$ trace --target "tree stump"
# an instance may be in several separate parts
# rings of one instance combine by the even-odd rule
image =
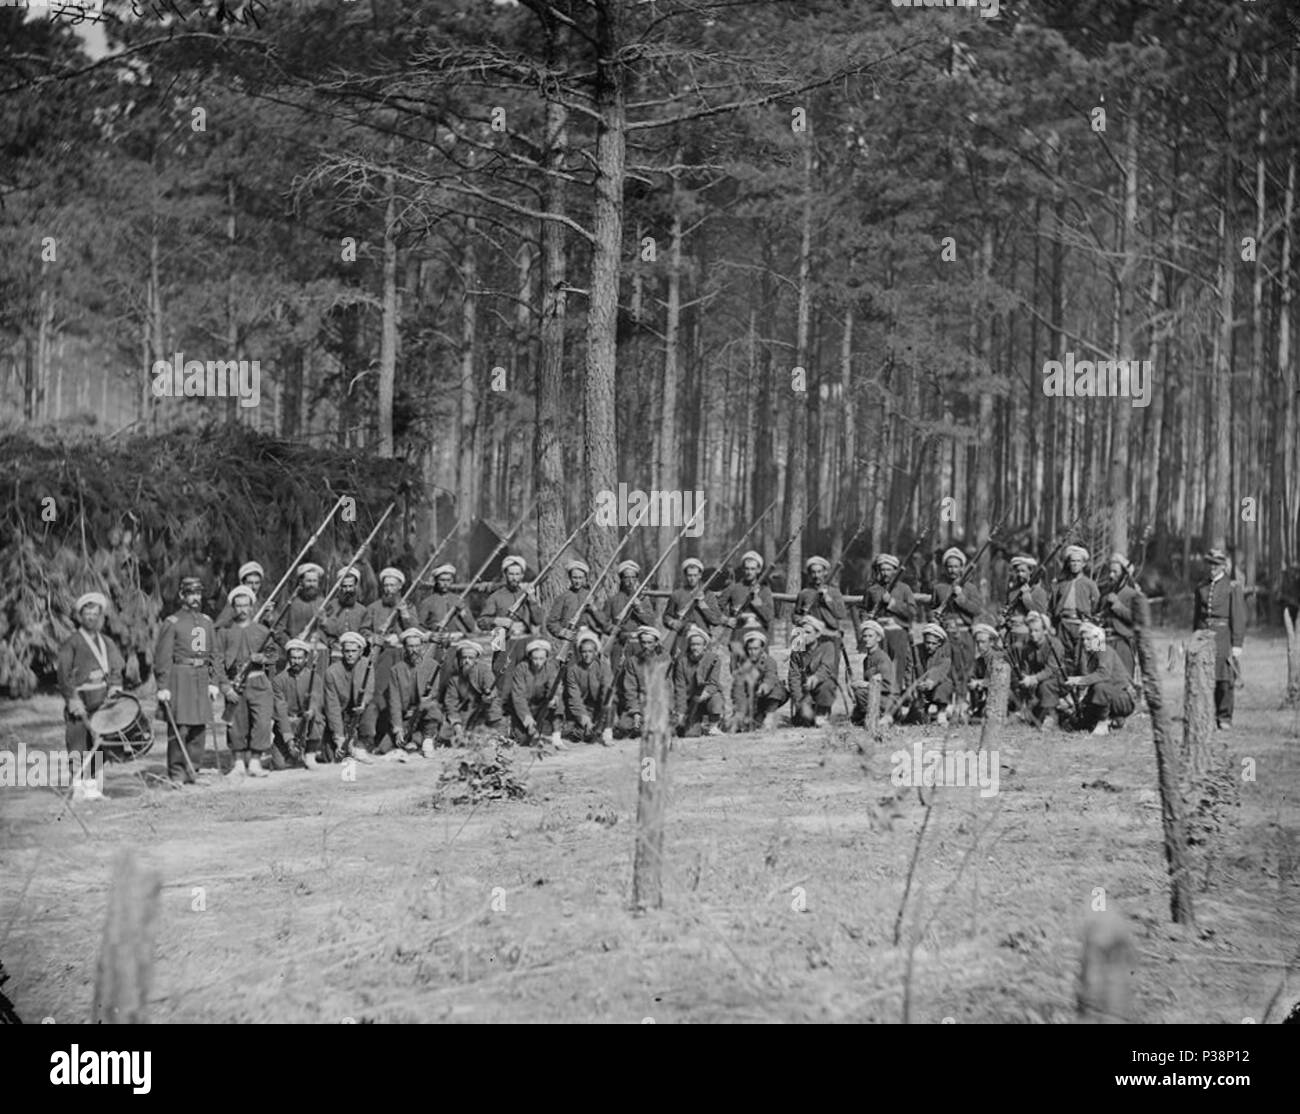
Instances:
[[[1214,702],[1216,641],[1212,631],[1202,630],[1193,634],[1186,647],[1184,721],[1182,756],[1186,765],[1185,770],[1192,784],[1204,776],[1210,765],[1210,747],[1216,731]]]
[[[1285,706],[1291,707],[1300,704],[1300,630],[1289,609],[1283,608],[1283,617],[1287,642],[1287,687],[1285,701]]]
[[[1191,865],[1200,888],[1206,889],[1223,844],[1232,809],[1236,802],[1237,785],[1224,738],[1216,729],[1214,701],[1216,641],[1212,631],[1197,631],[1188,642],[1186,658],[1183,755],[1186,763],[1183,790],[1188,829]]]
[[[989,679],[984,711],[984,721],[981,732],[979,744],[979,750],[994,749],[1001,734],[1007,711],[1010,690],[1011,668],[1010,663],[1002,658],[997,658],[994,663],[991,675]]]
[[[1128,926],[1122,917],[1111,911],[1093,913],[1085,924],[1081,962],[1076,987],[1076,1003],[1079,1019],[1082,1023],[1105,1024],[1119,1024],[1132,1022],[1132,978],[1136,969],[1137,955]]]
[[[1189,857],[1183,798],[1181,793],[1182,764],[1179,746],[1172,737],[1168,712],[1164,705],[1160,676],[1150,629],[1150,605],[1145,595],[1139,593],[1134,600],[1138,657],[1143,680],[1144,693],[1151,720],[1156,753],[1158,780],[1162,804],[1162,820],[1165,852],[1171,887],[1171,916],[1175,923],[1191,925],[1195,923],[1193,878]]]
[[[868,683],[867,702],[865,717],[865,722],[870,738],[877,743],[882,737],[882,731],[880,726],[882,693],[881,677],[877,675],[872,677]]]
[[[115,859],[106,920],[98,963],[92,1007],[92,1022],[97,1023],[138,1024],[147,1022],[147,1004],[153,964],[154,934],[161,884],[157,871],[140,869],[133,850],[126,848]]]
[[[670,717],[671,698],[665,663],[656,663],[648,672],[645,718],[640,750],[637,825],[632,886],[632,906],[637,911],[662,907],[662,873],[665,811],[667,800],[667,757],[671,738]]]

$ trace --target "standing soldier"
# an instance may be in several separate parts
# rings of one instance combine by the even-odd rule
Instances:
[[[350,631],[360,633],[366,616],[367,608],[358,598],[360,574],[355,567],[341,569],[336,578],[339,590],[327,606],[319,627],[329,643],[329,658],[334,661],[342,656],[339,641],[343,633]],[[328,664],[328,660],[321,668],[322,675]]]
[[[1009,561],[1010,575],[1003,621],[1008,632],[1008,645],[1012,651],[1017,651],[1023,647],[1028,637],[1027,616],[1033,612],[1048,613],[1049,603],[1047,592],[1040,583],[1031,586],[1030,582],[1039,562],[1030,555],[1017,555]]]
[[[947,709],[953,699],[954,689],[953,657],[945,627],[932,621],[922,629],[922,642],[919,652],[918,675],[910,687],[921,696],[904,713],[904,721],[928,723],[932,716],[941,728],[948,725]]]
[[[752,623],[756,622],[764,635],[770,640],[775,613],[771,589],[759,580],[764,564],[763,556],[751,549],[741,557],[741,577],[726,588],[717,598],[726,624],[731,630],[731,655],[734,662],[746,655],[743,639]]]
[[[341,660],[330,664],[326,673],[324,689],[326,720],[334,753],[341,754],[350,749],[352,756],[363,762],[370,762],[369,753],[374,744],[374,718],[366,713],[374,703],[374,680],[372,672],[360,661],[367,644],[364,636],[356,632],[346,632],[340,636]]]
[[[704,734],[712,736],[721,734],[720,722],[723,714],[723,698],[721,664],[716,654],[709,650],[709,634],[697,625],[686,630],[686,653],[677,657],[670,665],[670,677],[673,700],[673,722],[679,736]]]
[[[320,586],[325,570],[319,565],[309,561],[298,566],[295,577],[296,587],[279,623],[276,632],[278,642],[283,646],[292,638],[302,638],[304,632],[314,616],[321,598]]]
[[[218,634],[221,680],[220,685],[224,699],[223,718],[227,725],[227,742],[235,761],[226,777],[237,781],[245,776],[262,777],[268,775],[260,760],[271,752],[274,697],[268,673],[267,650],[271,643],[271,631],[259,622],[252,622],[255,595],[249,587],[239,586],[228,594],[228,604],[233,610],[233,621]]]
[[[493,632],[492,646],[494,651],[492,665],[493,674],[501,679],[503,701],[509,697],[509,686],[515,667],[523,662],[530,639],[536,639],[544,630],[544,613],[535,596],[535,585],[523,586],[526,564],[523,558],[511,555],[500,564],[505,582],[488,597],[478,621],[478,629]]]
[[[791,642],[787,673],[787,683],[792,709],[792,722],[798,726],[825,726],[833,706],[837,683],[839,663],[838,645],[833,634],[822,620],[813,615],[806,615],[798,620]]]
[[[428,632],[427,640],[433,644],[433,657],[440,665],[444,659],[448,646],[478,629],[468,603],[458,603],[458,597],[450,590],[456,574],[455,565],[445,564],[432,570],[433,588],[420,604],[418,625]]]
[[[711,635],[713,629],[722,625],[723,617],[713,593],[707,591],[697,594],[702,579],[704,566],[697,558],[691,557],[682,562],[681,569],[683,580],[682,586],[673,590],[664,604],[663,624],[668,630],[676,632],[697,625]]]
[[[828,583],[830,564],[824,557],[813,555],[805,563],[805,570],[812,584],[799,592],[794,605],[793,618],[795,623],[806,617],[817,618],[823,625],[825,636],[833,641],[836,656],[842,641],[842,623],[850,618],[847,607],[839,591]]]
[[[1016,705],[1026,710],[1033,725],[1042,728],[1054,728],[1057,724],[1057,710],[1064,678],[1061,671],[1063,665],[1062,648],[1050,629],[1050,622],[1046,614],[1040,611],[1031,611],[1025,616],[1026,640],[1022,646],[1012,651],[1013,687]]]
[[[584,742],[593,742],[599,739],[604,746],[612,742],[612,729],[607,723],[607,711],[612,704],[613,678],[610,668],[600,655],[600,639],[596,633],[587,628],[576,633],[575,654],[564,665],[563,689],[566,714],[572,737]]]
[[[1221,550],[1215,549],[1207,553],[1208,577],[1197,586],[1194,604],[1194,630],[1212,630],[1216,639],[1216,662],[1215,685],[1216,726],[1220,729],[1230,728],[1234,711],[1234,689],[1244,642],[1245,616],[1244,592],[1241,583],[1228,579],[1228,555]]]
[[[619,616],[637,591],[639,585],[640,567],[635,561],[627,560],[618,565],[619,588],[610,595],[605,603],[602,616],[605,632],[614,632],[614,641],[611,651],[611,665],[616,675],[620,671],[626,644],[636,637],[636,633],[641,626],[655,626],[654,608],[643,595],[636,599],[620,623]]]
[[[789,693],[780,678],[778,666],[768,650],[768,637],[760,626],[755,625],[743,631],[743,656],[733,668],[732,690],[733,730],[737,732],[751,732],[761,725],[765,730],[774,727],[777,712],[789,700]]]
[[[1131,672],[1126,673],[1118,654],[1107,646],[1103,629],[1091,623],[1083,623],[1079,631],[1082,647],[1080,675],[1067,677],[1068,686],[1086,688],[1079,711],[1078,726],[1086,730],[1091,729],[1093,735],[1107,735],[1112,727],[1118,728],[1135,709]]]
[[[972,627],[983,610],[983,602],[977,590],[960,583],[968,564],[966,554],[955,545],[944,552],[942,560],[947,582],[935,584],[932,606],[932,622],[939,624],[944,630],[947,647],[951,657],[951,681],[954,697],[964,700],[974,664],[975,648]]]
[[[443,739],[459,743],[463,740],[466,732],[481,725],[494,729],[498,728],[502,719],[501,697],[497,690],[496,679],[489,665],[481,660],[481,649],[475,642],[465,639],[455,645],[455,667],[442,685],[441,697],[443,716],[443,724],[440,734]]]
[[[1070,545],[1064,551],[1064,566],[1049,595],[1049,615],[1062,640],[1068,669],[1075,666],[1080,653],[1079,633],[1082,623],[1093,621],[1099,600],[1098,585],[1083,571],[1090,558],[1088,550],[1078,545]]]
[[[324,671],[318,667],[319,662],[308,663],[313,651],[309,642],[292,638],[286,647],[287,665],[272,680],[275,722],[279,733],[281,750],[292,757],[301,748],[301,759],[306,769],[316,769],[324,730]]]
[[[643,729],[647,688],[648,668],[663,660],[662,636],[656,626],[644,625],[636,630],[636,644],[625,656],[615,677],[618,717],[613,731],[618,738],[639,737]]]
[[[212,620],[200,611],[203,590],[202,581],[190,575],[181,579],[178,610],[163,622],[154,654],[154,668],[158,686],[157,697],[160,708],[168,713],[168,776],[175,782],[193,783],[187,767],[198,770],[202,762],[207,726],[213,722],[213,705],[219,695],[216,635]]]
[[[606,634],[604,624],[594,604],[587,599],[589,592],[588,581],[590,570],[586,562],[580,559],[575,559],[568,562],[565,567],[569,580],[568,588],[556,597],[548,611],[545,628],[550,637],[558,643],[572,641],[576,636],[580,627]]]
[[[1133,580],[1133,567],[1122,553],[1112,553],[1109,561],[1107,574],[1099,586],[1098,623],[1106,633],[1107,644],[1119,657],[1129,677],[1134,677],[1136,637],[1136,621],[1135,610],[1138,590]]]
[[[79,795],[89,800],[102,799],[102,794],[90,773],[83,765],[91,740],[88,717],[109,698],[121,691],[125,664],[123,656],[113,639],[103,634],[104,617],[108,607],[107,597],[97,592],[88,592],[78,598],[75,607],[78,628],[59,647],[57,658],[57,682],[59,691],[65,702],[65,743],[70,762],[74,762]]]
[[[367,709],[367,732],[379,741],[379,753],[384,754],[390,752],[393,723],[388,712],[387,697],[392,668],[401,654],[401,639],[398,632],[415,625],[415,615],[409,605],[401,601],[400,594],[406,582],[405,574],[395,567],[386,567],[378,574],[381,596],[367,607],[359,631],[369,642],[369,659],[366,668],[373,673],[373,688],[377,698]]]
[[[888,632],[883,625],[871,619],[866,619],[859,627],[858,640],[864,654],[862,666],[863,681],[852,686],[854,704],[850,722],[860,727],[865,724],[869,701],[870,683],[873,678],[879,677],[881,682],[880,717],[882,722],[888,722],[893,710],[893,701],[898,692],[896,681],[897,663],[884,648]]]
[[[860,607],[858,628],[860,633],[866,619],[875,622],[883,631],[883,645],[893,664],[893,678],[905,686],[911,679],[912,646],[911,623],[917,616],[915,596],[910,588],[900,577],[891,590],[889,586],[900,568],[898,557],[882,552],[873,561],[874,582],[867,587]],[[859,639],[859,649],[864,648]]]
[[[249,561],[240,566],[238,573],[239,586],[248,587],[253,593],[255,610],[258,603],[258,595],[264,579],[264,570],[260,563],[253,561]],[[234,610],[228,601],[215,621],[214,627],[219,630],[229,625],[234,619]]]
[[[409,627],[401,633],[402,657],[391,669],[387,700],[395,744],[394,754],[403,759],[406,753],[418,747],[425,758],[433,758],[434,741],[440,728],[441,713],[436,694],[430,691],[440,667],[433,650],[424,653],[425,633],[417,627]]]

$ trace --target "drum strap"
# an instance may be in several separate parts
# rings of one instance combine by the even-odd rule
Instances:
[[[80,633],[90,649],[106,678],[109,670],[107,651],[101,636],[97,634],[92,637],[86,629],[81,628]]]

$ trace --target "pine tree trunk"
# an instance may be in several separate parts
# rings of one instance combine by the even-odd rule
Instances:
[[[474,366],[477,325],[477,296],[472,292],[477,286],[476,221],[470,217],[466,222],[461,261],[462,296],[457,475],[456,489],[458,526],[464,547],[469,547],[469,526],[479,513],[477,473],[479,462],[476,446],[479,425],[476,375]]]
[[[398,335],[397,244],[395,183],[390,174],[386,183],[388,198],[385,208],[383,250],[383,286],[377,417],[378,455],[382,458],[394,457],[393,412]],[[467,288],[472,281],[472,247],[467,246],[466,256],[470,269],[466,275]],[[472,220],[466,244],[474,238]],[[472,355],[472,330],[467,341]],[[472,304],[472,299],[466,294],[466,305]],[[468,370],[463,360],[462,375]]]
[[[1212,547],[1226,547],[1228,537],[1231,464],[1231,439],[1233,336],[1233,320],[1238,237],[1234,234],[1232,217],[1236,159],[1232,141],[1233,95],[1238,65],[1238,51],[1234,48],[1229,53],[1225,115],[1228,136],[1225,144],[1220,211],[1221,260],[1219,271],[1219,324],[1211,403],[1214,444],[1210,458],[1213,462],[1211,491],[1208,503],[1210,520],[1208,533]]]
[[[796,330],[796,363],[811,378],[807,364],[809,348],[809,330],[811,311],[811,257],[813,157],[811,129],[804,134],[803,198],[799,263],[799,285]],[[788,516],[791,530],[796,531],[807,513],[807,424],[808,394],[807,390],[794,393],[791,403],[788,491]],[[790,546],[786,563],[789,589],[797,592],[803,567],[804,536],[798,536]],[[809,529],[816,528],[810,520]]]
[[[1138,153],[1140,89],[1136,89],[1133,94],[1126,122],[1124,161],[1124,198],[1122,236],[1123,261],[1116,292],[1116,347],[1111,359],[1128,360],[1136,357],[1132,327],[1133,288],[1137,280]],[[1127,553],[1129,546],[1129,442],[1133,409],[1129,399],[1121,398],[1110,403],[1114,421],[1109,463],[1110,543],[1115,552]]]
[[[660,492],[677,491],[680,487],[678,430],[680,423],[678,392],[681,376],[679,357],[681,318],[682,223],[679,207],[681,200],[677,183],[674,178],[671,203],[673,207],[670,230],[663,371],[661,386],[662,412],[658,441],[660,454],[654,479]],[[669,560],[659,568],[657,588],[670,589],[675,581],[677,562]],[[659,551],[667,547],[681,528],[670,521],[661,520],[659,527]],[[682,162],[680,148],[675,161]]]

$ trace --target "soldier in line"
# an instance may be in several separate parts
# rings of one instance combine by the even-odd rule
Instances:
[[[620,668],[615,677],[618,715],[613,732],[617,738],[639,737],[643,731],[647,686],[647,673],[651,666],[664,660],[662,637],[658,628],[645,624],[636,630],[636,643],[624,657]]]
[[[697,558],[691,557],[683,561],[681,567],[682,585],[672,591],[665,602],[662,619],[663,624],[669,631],[678,632],[697,625],[709,634],[723,623],[723,617],[713,593],[707,591],[699,592],[704,566]],[[682,640],[679,635],[675,640],[675,655],[681,652]]]
[[[601,741],[603,745],[611,745],[613,736],[612,729],[607,722],[613,689],[613,677],[609,666],[600,655],[600,638],[594,631],[584,628],[576,633],[575,653],[564,665],[563,687],[565,710],[570,737],[583,742]]]
[[[161,716],[168,724],[168,776],[176,783],[193,784],[181,749],[182,745],[196,773],[202,764],[207,727],[213,722],[213,705],[218,696],[218,648],[213,620],[200,610],[203,593],[202,581],[198,577],[188,576],[181,579],[178,610],[163,622],[154,654],[154,667],[158,688],[156,694]]]
[[[276,628],[277,643],[283,648],[290,638],[303,638],[307,627],[315,615],[321,599],[320,587],[325,570],[319,565],[309,561],[298,566],[295,576],[296,585],[295,590]]]
[[[1217,728],[1223,730],[1229,728],[1234,714],[1235,684],[1239,671],[1244,642],[1245,616],[1244,592],[1240,583],[1229,578],[1228,557],[1222,550],[1213,549],[1205,557],[1209,575],[1195,588],[1193,629],[1214,631],[1216,646],[1215,699]]]
[[[968,683],[974,667],[975,645],[971,629],[983,611],[984,603],[977,590],[959,582],[966,571],[968,560],[965,553],[955,545],[944,552],[942,558],[946,582],[935,585],[932,606],[932,622],[939,624],[944,630],[951,659],[951,678],[953,697],[964,701]]]
[[[373,689],[379,699],[371,702],[366,711],[366,734],[378,741],[378,754],[386,755],[393,750],[392,727],[386,697],[393,667],[401,655],[400,631],[416,625],[414,609],[400,598],[407,577],[401,570],[391,566],[383,568],[378,576],[381,596],[366,608],[358,633],[365,637],[369,645],[369,656],[365,669],[373,675]]]
[[[1064,658],[1068,668],[1074,668],[1080,653],[1080,629],[1083,623],[1092,621],[1099,601],[1098,586],[1084,570],[1090,558],[1088,550],[1078,545],[1069,545],[1064,552],[1064,567],[1050,589],[1048,613],[1066,651]]]
[[[768,638],[762,627],[756,624],[744,630],[742,643],[744,655],[733,668],[732,684],[733,730],[737,732],[750,732],[761,726],[766,731],[775,726],[777,712],[789,699],[788,690],[781,680],[777,663],[768,651]]]
[[[771,589],[759,580],[764,564],[763,556],[752,550],[742,555],[740,579],[729,585],[718,597],[718,604],[723,616],[723,621],[731,630],[731,657],[734,663],[745,655],[743,638],[752,623],[756,623],[766,637],[771,639],[775,610]]]
[[[513,666],[504,703],[510,714],[511,735],[517,743],[538,744],[544,736],[550,737],[552,744],[563,749],[559,728],[563,695],[558,682],[559,666],[551,658],[551,647],[547,640],[539,638],[526,642],[525,659]]]
[[[318,629],[322,633],[313,635],[319,641],[322,636],[328,641],[330,661],[342,658],[339,642],[342,634],[349,631],[360,633],[368,610],[358,597],[360,574],[353,566],[339,570],[336,580],[338,591],[327,607]],[[321,671],[329,664],[327,660]]]
[[[227,725],[227,743],[235,760],[226,777],[235,781],[247,776],[256,777],[268,776],[261,759],[271,757],[274,698],[268,671],[271,631],[261,623],[252,621],[255,596],[250,588],[240,585],[230,592],[227,601],[233,612],[232,622],[218,634],[221,679],[220,686],[224,700],[223,717]]]
[[[839,662],[838,644],[833,633],[821,619],[810,613],[799,618],[792,639],[787,671],[787,683],[792,709],[792,723],[797,726],[825,726],[833,706],[837,683]]]
[[[358,761],[370,762],[369,754],[374,745],[374,716],[366,714],[375,702],[374,678],[372,672],[361,659],[368,642],[359,632],[345,632],[340,637],[341,659],[330,664],[326,673],[324,689],[326,719],[333,751],[339,755],[349,750]]]
[[[1046,613],[1050,607],[1046,590],[1039,584],[1029,585],[1039,562],[1030,555],[1017,555],[1009,561],[1010,574],[1005,615],[1006,616],[1009,649],[1018,650],[1023,647],[1028,637],[1027,616],[1032,612]]]
[[[251,589],[254,597],[254,611],[258,605],[260,589],[264,579],[264,570],[261,564],[255,561],[249,561],[240,566],[237,577],[239,585]],[[219,630],[229,625],[234,619],[234,610],[228,601],[218,616],[214,625]]]
[[[1050,621],[1045,613],[1034,610],[1025,615],[1026,639],[1022,646],[1012,649],[1013,684],[1012,688],[1014,705],[1024,710],[1035,727],[1054,728],[1057,724],[1057,712],[1062,690],[1063,649],[1050,630]]]
[[[426,634],[419,627],[410,627],[401,632],[402,658],[391,669],[387,699],[389,716],[393,725],[394,749],[393,754],[404,760],[404,756],[418,747],[425,758],[433,757],[434,742],[440,729],[441,713],[436,693],[431,690],[440,666],[432,650],[425,652]]]
[[[627,646],[635,637],[639,627],[655,625],[656,619],[653,606],[642,594],[628,607],[639,586],[640,568],[636,561],[625,560],[618,567],[619,587],[606,600],[601,618],[603,627],[606,633],[614,632],[614,640],[611,650],[611,666],[617,676],[619,672]],[[626,607],[627,613],[620,622],[619,617]]]
[[[793,612],[793,619],[796,624],[805,617],[817,618],[823,625],[824,635],[834,641],[834,652],[837,657],[842,641],[842,623],[849,618],[847,606],[838,590],[828,583],[830,564],[824,557],[813,555],[805,563],[805,571],[811,583],[797,594]]]
[[[893,677],[904,687],[910,682],[912,658],[911,624],[918,614],[916,601],[911,588],[900,578],[891,590],[889,586],[901,566],[899,559],[892,554],[880,553],[872,562],[874,582],[867,586],[859,612],[858,631],[862,629],[864,620],[874,621],[883,631],[884,648],[893,664]],[[865,648],[859,640],[859,649]]]
[[[911,685],[918,696],[910,702],[911,706],[904,705],[902,722],[928,723],[932,719],[941,727],[948,725],[947,710],[953,699],[955,682],[953,658],[947,632],[942,625],[931,621],[922,628],[922,642],[918,655],[919,673]]]
[[[880,717],[882,722],[888,722],[893,710],[894,700],[899,691],[895,681],[897,662],[885,649],[887,630],[882,624],[867,618],[859,626],[858,641],[864,655],[862,665],[863,681],[852,685],[853,707],[851,722],[859,727],[865,724],[869,703],[870,683],[873,678],[880,677]],[[910,661],[910,654],[904,657],[904,661]]]
[[[467,731],[482,726],[492,729],[498,729],[503,719],[501,699],[491,667],[481,659],[482,650],[475,642],[465,639],[455,645],[455,664],[442,687],[441,698],[443,721],[440,737],[445,741],[462,742]]]
[[[686,653],[675,658],[669,668],[673,703],[673,723],[678,736],[717,735],[722,734],[720,723],[723,713],[723,697],[721,663],[709,646],[709,634],[697,625],[686,630]]]
[[[324,673],[318,662],[308,665],[313,653],[312,645],[300,639],[291,639],[286,647],[287,664],[272,680],[274,720],[279,736],[281,752],[292,756],[300,747],[302,764],[309,769],[316,769],[324,731]]]
[[[457,603],[458,597],[450,590],[456,574],[455,565],[445,564],[432,570],[433,588],[421,603],[418,612],[418,625],[428,631],[427,640],[433,645],[433,657],[440,664],[445,658],[447,647],[477,630],[477,624],[468,603]]]
[[[478,629],[493,632],[493,674],[501,678],[502,698],[508,701],[510,683],[516,666],[523,662],[530,639],[535,640],[544,630],[544,613],[535,596],[535,586],[523,584],[527,564],[521,556],[506,557],[501,566],[504,582],[487,599],[478,620]]]
[[[125,665],[124,658],[114,640],[103,633],[104,618],[108,608],[107,598],[102,593],[92,591],[79,596],[74,608],[78,628],[59,647],[57,658],[57,686],[64,701],[65,743],[70,761],[76,761],[79,772],[76,790],[79,797],[90,800],[99,799],[103,796],[89,770],[81,766],[91,745],[88,719],[107,699],[121,691]]]
[[[547,634],[558,643],[573,641],[580,627],[601,634],[607,633],[598,609],[592,600],[588,599],[590,569],[585,561],[575,558],[567,563],[565,567],[569,582],[568,588],[554,599],[548,611],[545,627]]]
[[[1133,566],[1123,554],[1116,552],[1110,556],[1106,574],[1098,587],[1100,597],[1097,612],[1097,623],[1105,631],[1107,644],[1118,655],[1131,679],[1134,675],[1136,652],[1136,604],[1138,589],[1133,579]]]
[[[1085,689],[1081,702],[1077,726],[1086,730],[1091,729],[1093,735],[1107,735],[1112,727],[1118,728],[1135,709],[1131,672],[1126,672],[1119,656],[1106,645],[1105,632],[1093,623],[1083,623],[1079,629],[1082,651],[1080,662],[1082,673],[1066,678],[1067,685]]]

